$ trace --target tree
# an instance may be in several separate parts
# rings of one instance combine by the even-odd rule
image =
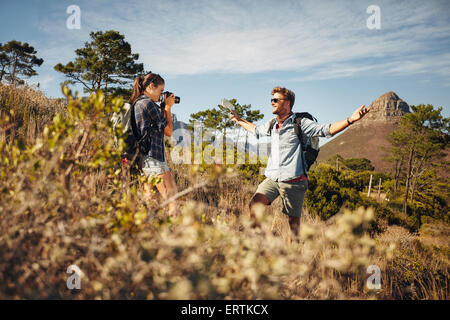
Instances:
[[[102,89],[107,94],[116,95],[122,93],[130,93],[123,87],[126,85],[130,86],[131,81],[135,79],[137,75],[144,72],[143,63],[136,63],[140,54],[132,54],[130,44],[124,40],[124,36],[115,30],[90,32],[91,42],[85,42],[85,47],[75,50],[76,56],[75,61],[71,61],[64,65],[59,63],[53,68],[57,71],[65,74],[68,79],[64,84],[74,84],[78,83],[84,86],[84,92],[91,92]]]
[[[3,51],[1,48],[2,48],[2,44],[0,42],[0,83],[3,79],[3,78],[6,74],[7,73],[6,70],[8,66],[8,62],[9,60],[7,55]]]
[[[194,121],[198,121],[202,123],[204,127],[209,128],[215,130],[219,133],[223,133],[223,142],[226,143],[225,131],[230,128],[238,128],[238,132],[236,141],[236,145],[240,135],[241,131],[241,127],[231,120],[229,114],[229,110],[219,105],[217,110],[216,108],[206,110],[191,114],[191,119],[189,120],[192,125]],[[259,110],[252,110],[251,104],[247,105],[242,105],[238,104],[236,99],[228,100],[233,104],[235,112],[242,118],[250,122],[256,122],[264,117]],[[245,152],[247,155],[248,141],[248,132],[246,132]]]
[[[408,197],[410,193],[410,201],[413,202],[418,179],[424,175],[429,173],[429,170],[439,162],[446,155],[442,151],[448,147],[448,139],[450,118],[445,118],[441,115],[442,107],[436,109],[431,105],[421,105],[415,106],[410,106],[413,112],[405,115],[401,119],[399,123],[399,129],[395,130],[390,136],[390,140],[393,145],[392,152],[392,157],[405,166],[406,172],[406,178],[403,205],[403,212],[406,213]]]
[[[12,40],[4,45],[0,45],[0,81],[5,77],[9,82],[15,85],[24,83],[23,79],[19,78],[19,76],[30,77],[38,74],[34,69],[35,66],[41,66],[44,61],[36,56],[37,51],[27,43],[23,43],[15,40]]]
[[[399,187],[400,179],[403,174],[405,170],[404,166],[407,156],[407,152],[404,147],[404,141],[408,140],[407,132],[399,130],[393,132],[388,136],[388,140],[391,144],[390,155],[386,158],[384,160],[392,163],[393,167],[394,175],[394,186],[393,184],[394,193],[396,193]],[[383,150],[386,150],[387,148],[382,147]]]

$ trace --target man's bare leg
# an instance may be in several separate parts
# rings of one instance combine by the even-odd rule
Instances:
[[[297,217],[289,216],[289,223],[290,229],[293,235],[296,236],[298,235],[300,223],[300,217]]]
[[[269,205],[270,203],[270,199],[266,196],[262,194],[258,193],[256,193],[252,198],[249,205],[250,211],[250,219],[253,220],[252,227],[255,227],[259,225],[256,220],[256,216],[254,208],[256,204]]]
[[[261,204],[265,205],[269,205],[270,203],[270,199],[266,196],[262,194],[258,193],[256,193],[252,198],[249,205],[250,209],[250,214],[252,218],[255,217],[255,214],[253,210],[254,205],[258,203]]]

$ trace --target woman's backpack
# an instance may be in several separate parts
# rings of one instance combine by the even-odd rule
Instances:
[[[135,104],[140,100],[147,99],[140,96],[131,106],[129,103],[125,103],[123,111],[121,112],[114,113],[111,119],[112,124],[114,129],[120,124],[122,124],[124,128],[123,130],[125,137],[125,141],[126,147],[122,155],[123,162],[131,165],[137,161],[139,157],[149,152],[150,146],[149,132],[145,132],[141,138],[138,132],[135,115]],[[116,141],[117,143],[117,136]]]

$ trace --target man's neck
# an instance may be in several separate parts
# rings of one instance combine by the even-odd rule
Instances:
[[[284,123],[284,121],[290,117],[293,113],[291,111],[290,113],[282,116],[277,115],[277,120],[280,126]]]

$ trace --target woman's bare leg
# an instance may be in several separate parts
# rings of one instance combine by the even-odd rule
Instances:
[[[149,182],[144,184],[144,190],[147,197],[148,202],[150,203],[154,202],[159,203],[160,198],[160,194],[155,187],[151,182]]]
[[[177,187],[175,183],[175,181],[171,172],[164,172],[164,173],[158,176],[158,177],[162,178],[162,182],[158,183],[156,186],[157,189],[163,198],[165,200],[166,200],[173,196],[178,192]],[[172,217],[176,215],[177,207],[177,203],[174,201],[168,204],[169,213],[169,216],[173,216]]]

